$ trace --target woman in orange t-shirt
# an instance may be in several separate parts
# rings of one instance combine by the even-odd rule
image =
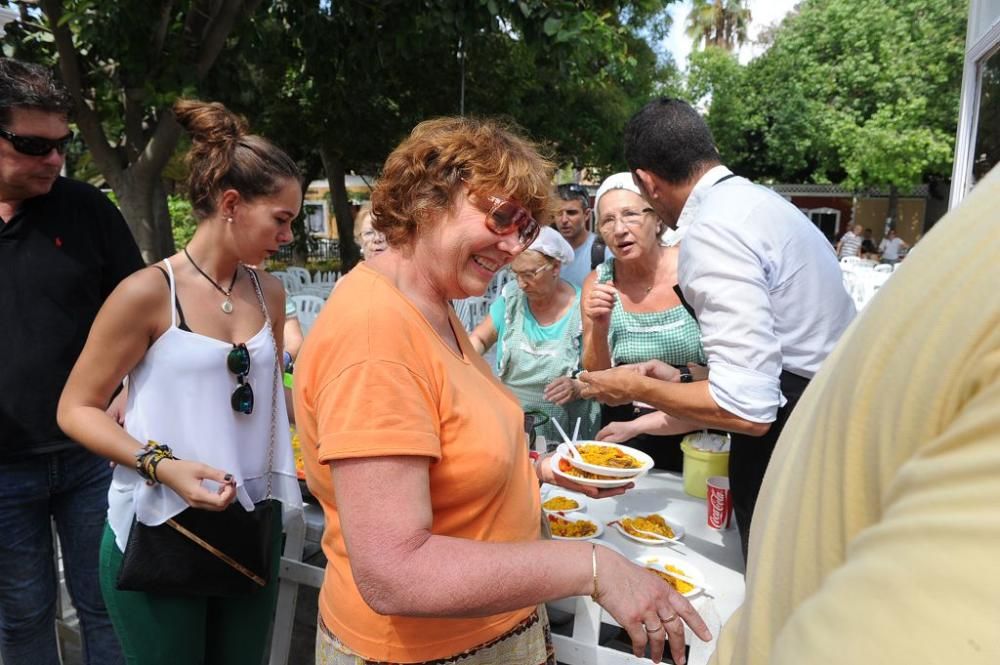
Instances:
[[[660,660],[668,633],[673,660],[683,663],[684,621],[705,640],[709,631],[688,602],[668,585],[613,551],[590,544],[540,540],[538,482],[559,482],[544,459],[532,466],[524,440],[522,412],[516,398],[494,378],[455,316],[449,300],[483,294],[495,273],[525,249],[539,232],[534,218],[546,212],[552,169],[530,143],[494,121],[446,118],[421,123],[388,159],[372,198],[375,229],[385,234],[389,247],[344,277],[307,337],[296,366],[295,407],[310,489],[323,505],[326,521],[323,545],[328,562],[321,596],[316,663],[334,665],[368,662],[418,663],[463,657],[463,665],[515,662],[525,665],[555,664],[543,602],[590,593],[628,631],[638,655],[650,644],[653,659]],[[571,488],[598,497],[621,493],[623,489],[600,491],[571,484]]]

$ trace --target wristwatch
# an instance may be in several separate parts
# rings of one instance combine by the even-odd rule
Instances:
[[[679,379],[681,383],[690,383],[694,381],[693,376],[691,370],[685,366],[678,368],[680,375],[680,379]]]

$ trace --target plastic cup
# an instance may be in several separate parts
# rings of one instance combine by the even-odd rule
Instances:
[[[728,529],[731,523],[732,505],[732,498],[730,487],[729,478],[722,476],[714,476],[707,479],[707,523],[710,528],[718,530]]]

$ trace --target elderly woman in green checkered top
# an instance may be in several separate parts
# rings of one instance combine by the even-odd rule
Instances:
[[[579,288],[560,277],[561,267],[574,259],[574,252],[568,242],[554,229],[545,226],[535,241],[510,265],[517,283],[509,283],[491,306],[489,316],[469,334],[473,345],[481,354],[497,343],[497,376],[518,397],[524,411],[540,411],[563,424],[573,426],[579,417],[581,423],[579,438],[592,440],[598,428],[599,406],[596,402],[580,399],[581,383],[572,377],[580,367],[582,328]],[[536,430],[548,440],[559,440],[559,435],[551,420]]]
[[[598,230],[614,256],[598,266],[585,280],[582,293],[583,327],[583,366],[589,371],[603,370],[614,366],[658,360],[690,371],[702,379],[704,358],[698,324],[682,304],[675,292],[679,248],[675,241],[661,241],[666,226],[643,200],[629,172],[614,174],[602,183],[595,198]],[[661,429],[662,420],[657,412],[636,403],[613,407],[603,406],[601,410],[602,429],[597,435],[599,439],[626,443],[651,454],[658,468],[680,471],[682,462],[679,434],[697,429],[693,423],[673,420],[669,431]]]

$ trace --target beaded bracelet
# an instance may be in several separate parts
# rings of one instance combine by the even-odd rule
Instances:
[[[136,471],[142,476],[150,486],[159,482],[156,473],[156,468],[163,459],[177,459],[173,454],[169,446],[162,445],[150,439],[146,445],[135,453],[136,459]]]

